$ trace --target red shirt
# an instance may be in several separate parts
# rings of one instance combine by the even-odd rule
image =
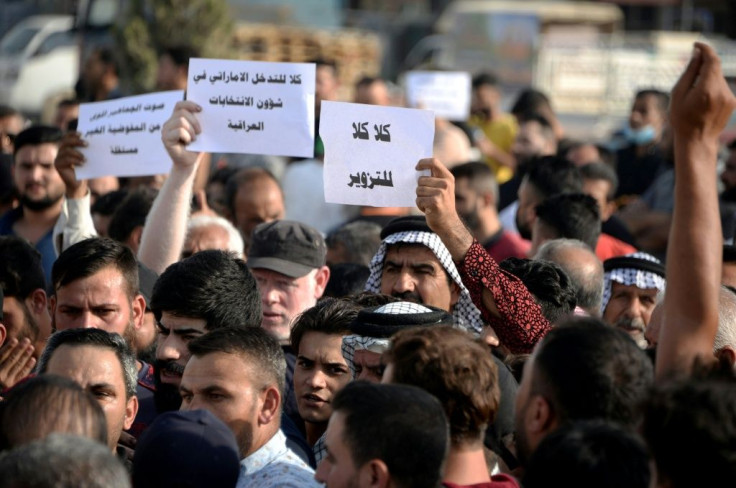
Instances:
[[[486,241],[483,246],[490,255],[496,262],[500,262],[510,257],[522,258],[526,258],[531,247],[531,243],[517,234],[502,229]]]
[[[609,258],[621,256],[628,254],[634,253],[638,250],[630,245],[605,233],[601,233],[598,240],[595,251],[597,256],[602,262]]]

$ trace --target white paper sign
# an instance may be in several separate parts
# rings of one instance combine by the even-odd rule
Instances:
[[[106,101],[80,104],[77,130],[89,145],[79,149],[88,161],[84,165],[76,168],[76,175],[79,180],[104,176],[141,176],[168,173],[171,167],[171,160],[161,140],[161,127],[170,117],[177,102],[183,99],[183,91],[167,91]]]
[[[325,149],[324,174],[325,202],[382,207],[392,206],[411,207],[415,206],[417,180],[423,173],[414,169],[420,159],[433,157],[434,115],[431,111],[423,110],[323,101],[321,110],[320,133]]]
[[[189,150],[196,151],[261,154],[302,157],[314,157],[314,137],[315,65],[304,63],[284,63],[191,58],[189,64],[187,99],[199,104],[203,111],[196,114],[203,131],[189,146]]]
[[[436,116],[450,120],[463,121],[469,119],[471,95],[471,78],[468,72],[443,72],[413,71],[406,74],[407,98],[409,105],[413,107],[419,107],[434,111]]]

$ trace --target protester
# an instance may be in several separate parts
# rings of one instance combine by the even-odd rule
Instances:
[[[206,410],[167,412],[158,417],[145,433],[137,444],[132,469],[132,480],[136,488],[175,488],[183,486],[202,488],[233,488],[237,482],[239,471],[239,452],[234,434],[222,421]]]
[[[107,444],[110,449],[124,459],[131,457],[122,446],[118,446],[122,431],[132,427],[139,409],[139,403],[136,394],[136,367],[134,355],[121,336],[96,329],[72,329],[56,333],[50,338],[39,362],[38,369],[39,374],[47,373],[65,377],[73,380],[94,396],[102,408],[107,422]]]
[[[107,445],[108,433],[107,423],[101,406],[96,402],[94,397],[73,380],[49,374],[29,379],[16,386],[4,396],[0,409],[0,451],[8,450],[44,438],[53,433],[63,433],[77,435],[91,439]]]
[[[514,232],[510,232],[504,228],[499,219],[497,208],[498,196],[498,186],[491,170],[483,163],[472,162],[453,167],[451,171],[455,179],[455,194],[457,211],[471,231],[474,238],[480,242],[489,254],[498,262],[510,257],[522,258],[527,257],[530,248],[529,244]]]
[[[483,433],[496,416],[500,400],[498,380],[498,370],[487,350],[463,331],[444,326],[427,329],[406,329],[395,334],[388,350],[383,354],[382,361],[387,365],[382,379],[384,383],[409,384],[423,389],[438,399],[442,405],[449,423],[450,447],[443,477],[443,484],[448,487],[475,486],[482,485],[489,488],[518,487],[518,483],[506,475],[489,473],[483,450]]]
[[[52,265],[57,255],[52,238],[53,229],[64,209],[64,184],[54,165],[62,135],[58,129],[46,126],[33,126],[21,132],[15,137],[13,159],[13,179],[20,202],[19,206],[0,217],[0,235],[17,235],[29,241],[41,254],[46,280],[50,279]]]
[[[374,223],[362,221],[354,221],[345,224],[333,230],[326,236],[325,241],[327,247],[326,262],[329,266],[341,263],[354,263],[369,266],[381,242],[381,227]]]
[[[644,334],[645,330],[650,321],[652,312],[657,302],[657,296],[664,291],[666,286],[665,269],[657,259],[645,253],[637,253],[604,261],[604,286],[601,307],[601,314],[604,321],[625,331],[644,349],[647,344]]]
[[[14,488],[20,486],[32,488],[131,488],[130,481],[123,465],[98,442],[72,435],[53,434],[47,438],[30,443],[0,455],[0,471],[3,475],[0,479],[0,488]]]
[[[221,328],[201,336],[189,343],[188,347],[192,356],[185,369],[181,380],[182,410],[194,410],[202,408],[210,411],[232,429],[235,434],[241,459],[237,487],[315,486],[312,469],[287,447],[286,438],[280,430],[280,424],[285,374],[285,360],[277,341],[261,328],[242,329]]]
[[[350,369],[342,354],[343,337],[350,333],[349,324],[356,318],[358,306],[349,300],[323,299],[316,305],[300,314],[295,320],[290,339],[292,349],[296,356],[296,364],[294,370],[294,388],[299,414],[304,421],[307,443],[312,446],[316,463],[320,462],[324,456],[324,440],[323,435],[327,427],[327,423],[332,412],[331,405],[336,393],[352,379]]]
[[[604,271],[602,263],[587,244],[573,239],[554,239],[543,244],[535,254],[534,259],[552,262],[560,266],[570,279],[575,291],[576,302],[579,309],[592,316],[600,316],[604,281]]]
[[[0,153],[14,155],[14,145],[17,135],[21,133],[25,127],[26,123],[22,113],[12,107],[5,105],[0,105]]]
[[[330,487],[343,488],[371,485],[381,487],[414,488],[436,486],[440,483],[448,447],[448,429],[446,417],[438,400],[428,393],[418,388],[405,385],[381,385],[358,381],[350,384],[338,393],[333,404],[334,412],[330,419],[326,435],[327,458],[319,465],[315,478]]]
[[[511,149],[519,129],[516,119],[511,115],[503,112],[500,107],[501,97],[496,76],[490,73],[482,73],[475,76],[472,81],[472,96],[470,125],[481,131],[476,137],[476,143],[498,182],[503,183],[510,179],[516,166],[516,161],[511,153]]]

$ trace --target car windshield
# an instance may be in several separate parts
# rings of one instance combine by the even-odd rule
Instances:
[[[9,31],[0,42],[0,55],[17,55],[22,53],[33,38],[39,31],[40,28],[30,27]]]

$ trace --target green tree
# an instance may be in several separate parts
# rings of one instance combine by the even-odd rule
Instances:
[[[233,24],[226,0],[131,0],[124,19],[115,30],[115,37],[121,49],[121,56],[123,63],[123,82],[131,93],[141,93],[154,89],[158,54],[167,47],[187,45],[197,48],[203,57],[224,58],[231,57],[232,35]]]

